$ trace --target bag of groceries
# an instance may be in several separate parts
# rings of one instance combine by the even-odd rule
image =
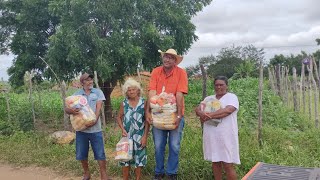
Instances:
[[[49,136],[52,142],[56,144],[72,144],[75,138],[75,133],[68,131],[57,131],[53,133]]]
[[[153,126],[159,129],[166,130],[172,130],[176,128],[175,124],[177,115],[176,110],[177,112],[176,100],[175,96],[171,93],[170,93],[163,92],[158,95],[156,95],[150,98],[150,106],[152,110],[151,109],[152,112]]]
[[[217,111],[217,110],[221,108],[221,104],[219,100],[214,97],[208,97],[210,98],[205,98],[205,100],[200,103],[200,105],[201,111],[208,112],[208,113]],[[220,119],[211,119],[205,122],[205,123],[209,125],[211,125],[217,127],[220,122],[221,124],[222,120]]]
[[[78,95],[74,95],[76,96],[71,96],[67,97],[65,101],[68,108],[79,108],[80,110],[78,114],[70,115],[70,119],[72,126],[76,131],[80,131],[86,129],[87,127],[86,125],[90,124],[95,121],[96,121],[96,116],[95,114],[88,104],[87,100],[84,96]]]
[[[118,143],[116,145],[116,153],[115,160],[121,161],[124,162],[130,161],[133,157],[132,153],[133,149],[133,140],[130,138],[126,137],[122,137]]]

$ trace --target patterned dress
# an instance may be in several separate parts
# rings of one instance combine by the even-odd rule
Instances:
[[[144,103],[145,103],[144,99],[140,97],[139,101],[136,107],[134,108],[131,107],[127,98],[123,101],[124,113],[123,121],[123,125],[129,137],[133,139],[133,158],[131,161],[125,162],[120,162],[121,167],[122,166],[126,166],[133,165],[136,167],[146,166],[147,160],[146,148],[141,148],[141,140],[145,130],[145,118]]]

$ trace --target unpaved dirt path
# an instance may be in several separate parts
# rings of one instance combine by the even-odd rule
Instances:
[[[56,172],[50,170],[46,168],[36,167],[17,167],[2,163],[0,165],[0,179],[3,180],[77,180],[82,178],[80,177],[65,177],[60,175]]]
[[[69,176],[63,176],[56,172],[47,168],[39,167],[17,167],[1,162],[0,163],[0,180],[81,180],[82,178],[83,177]],[[112,180],[121,180],[121,178],[119,177],[112,177],[111,176]],[[98,180],[101,178],[97,177],[93,177],[90,179],[94,180]]]

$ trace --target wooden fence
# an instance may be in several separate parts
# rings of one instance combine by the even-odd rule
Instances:
[[[301,70],[300,78],[298,78],[297,71],[295,67],[291,69],[280,65],[273,67],[268,67],[268,73],[270,85],[271,89],[280,96],[283,101],[287,106],[291,107],[294,111],[303,113],[307,115],[309,119],[314,121],[315,127],[319,128],[319,115],[318,111],[319,105],[319,98],[320,76],[317,64],[313,57],[303,59]],[[319,66],[320,69],[320,63]]]

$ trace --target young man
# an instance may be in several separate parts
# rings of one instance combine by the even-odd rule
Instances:
[[[103,135],[101,125],[101,121],[99,117],[101,108],[103,103],[102,103],[105,98],[103,92],[99,89],[93,88],[93,75],[85,73],[80,77],[80,82],[83,88],[74,93],[73,95],[80,95],[85,96],[87,100],[90,107],[95,113],[96,117],[96,121],[91,124],[87,125],[87,129],[80,131],[76,131],[76,159],[81,161],[82,166],[84,173],[83,180],[90,180],[90,174],[88,162],[89,142],[91,145],[91,147],[94,153],[95,160],[97,160],[99,165],[100,170],[100,174],[101,180],[107,180],[108,178],[106,170],[106,158],[105,154],[104,147]],[[75,114],[79,113],[79,109],[75,109],[65,108],[66,113],[71,114]]]
[[[155,148],[156,164],[155,171],[155,175],[154,179],[163,179],[166,173],[170,179],[177,179],[178,165],[179,161],[180,143],[182,137],[182,133],[184,125],[184,95],[188,93],[188,81],[186,71],[176,66],[181,62],[183,57],[177,54],[177,52],[173,49],[169,49],[165,52],[159,51],[161,54],[163,65],[155,68],[151,74],[151,78],[149,84],[149,94],[148,107],[150,104],[150,98],[161,93],[163,91],[167,93],[171,93],[175,95],[177,104],[176,129],[172,130],[163,130],[153,127],[152,131]],[[167,165],[167,170],[164,169],[165,148],[169,138],[169,153]],[[150,110],[146,114],[147,121],[151,124],[152,122],[152,118],[150,108],[148,108]]]

